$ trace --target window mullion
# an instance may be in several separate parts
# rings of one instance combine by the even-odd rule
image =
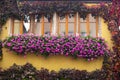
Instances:
[[[20,34],[23,34],[23,18],[20,22]]]
[[[80,17],[78,13],[78,32],[80,35]]]
[[[42,18],[41,30],[42,37],[44,34],[44,16],[43,14],[41,18]]]
[[[33,33],[34,31],[34,27],[35,19],[34,15],[31,15],[30,22],[30,33]]]
[[[98,37],[98,25],[99,19],[100,18],[96,17],[96,37]]]
[[[77,18],[77,14],[75,14],[74,19],[74,34],[76,34],[76,26]]]
[[[52,22],[53,22],[51,18],[50,23],[50,35],[52,32]]]
[[[57,21],[57,14],[55,12],[53,16],[53,20],[52,33],[54,35],[56,35]]]
[[[90,33],[90,24],[89,15],[88,13],[86,20],[86,22],[87,34],[88,36]]]
[[[58,14],[57,16],[57,33],[59,36],[60,32],[59,34],[60,30],[60,20]]]
[[[11,32],[13,36],[14,33],[14,17],[13,19],[12,17],[11,22],[12,31]]]

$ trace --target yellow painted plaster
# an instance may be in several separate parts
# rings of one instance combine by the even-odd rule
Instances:
[[[106,42],[107,43],[109,48],[112,49],[112,45],[113,46],[111,38],[112,38],[110,31],[109,32],[108,27],[106,23],[104,23],[104,19],[101,18],[101,28],[102,34],[102,38],[104,38]]]
[[[10,24],[9,23],[10,20],[8,20],[4,26],[3,25],[2,30],[0,34],[0,39],[3,40],[8,37],[8,32]]]
[[[42,56],[37,56],[33,54],[30,54],[24,57],[25,56],[22,56],[14,54],[12,53],[14,52],[10,51],[9,50],[4,48],[3,51],[4,54],[3,57],[2,61],[0,61],[0,67],[2,67],[4,69],[8,68],[14,64],[15,63],[19,65],[23,65],[27,63],[27,62],[32,64],[32,65],[38,69],[43,68],[41,67],[46,68],[50,70],[54,70],[59,71],[61,68],[66,69],[70,68],[71,69],[75,68],[76,69],[82,70],[93,71],[97,69],[101,69],[102,65],[103,59],[102,57],[89,62],[90,61],[88,61],[85,59],[75,59],[71,57],[66,56],[58,55],[53,56],[53,55],[46,58]]]

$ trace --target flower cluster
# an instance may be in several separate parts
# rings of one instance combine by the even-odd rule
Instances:
[[[99,57],[100,56],[104,56],[102,55],[107,54],[109,53],[109,49],[108,51],[107,46],[104,40],[100,38],[96,38],[88,37],[82,38],[79,36],[56,36],[58,37],[54,36],[43,36],[45,37],[41,36],[42,37],[33,35],[25,34],[24,35],[14,36],[10,37],[3,42],[4,47],[5,47],[13,51],[17,52],[17,54],[23,55],[24,53],[24,55],[28,53],[35,53],[36,55],[40,54],[45,56],[52,55],[59,55],[59,54],[68,56],[69,55],[74,57],[78,57],[87,58],[89,60]]]

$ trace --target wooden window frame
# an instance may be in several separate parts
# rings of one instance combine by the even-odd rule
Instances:
[[[43,37],[44,33],[44,15],[42,15],[41,20],[42,21],[41,28],[41,34]]]
[[[45,19],[44,15],[42,15],[41,20],[42,24],[41,22],[41,28],[40,29],[42,37],[43,35],[44,37],[45,32],[45,28],[44,30],[45,26]],[[53,22],[51,18],[50,23],[50,36],[52,33],[52,29],[53,23],[52,25]]]
[[[89,18],[90,20],[89,15],[91,14],[88,14],[86,20],[86,27],[87,35],[90,35],[90,21]]]
[[[11,33],[13,36],[14,32],[14,18],[11,18],[11,26],[12,30],[11,28]]]
[[[23,34],[23,18],[20,22],[20,34]]]
[[[78,33],[80,34],[80,30],[81,28],[80,23],[81,25],[80,18],[80,17],[78,13],[77,12],[74,16],[74,34],[75,36],[77,32]],[[88,14],[86,18],[86,31],[87,35],[90,35],[90,22],[89,17],[90,19],[90,14]],[[65,35],[68,35],[69,23],[68,25],[69,21],[69,16],[70,15],[66,14],[65,19]],[[34,33],[35,18],[34,15],[32,15],[30,21],[30,32]],[[41,25],[40,23],[41,26],[40,30],[41,32],[42,37],[44,34],[45,21],[44,18],[45,18],[43,14],[42,16],[41,19]],[[95,33],[96,37],[98,37],[99,27],[99,17],[96,17],[96,22],[95,20],[96,28],[96,35]],[[57,17],[57,22],[56,20],[57,24],[57,33],[59,36],[60,32],[60,20],[59,16],[55,16]],[[11,32],[13,36],[14,33],[14,26],[15,28],[14,24],[15,22],[14,18],[11,18],[11,28],[12,26]],[[23,22],[25,21],[21,20],[20,23],[20,32],[19,30],[20,33],[18,34],[23,34]],[[53,22],[51,18],[50,23],[50,34],[52,33],[53,23],[52,25]]]
[[[80,23],[81,25],[80,18],[80,17],[78,13],[76,13],[74,17],[74,35],[76,35],[76,33],[79,33],[80,35],[80,30],[81,28]],[[88,14],[86,18],[86,23],[85,21],[86,25],[86,34],[89,35],[90,35],[90,22],[91,24],[90,19],[90,14]],[[68,30],[69,26],[68,22],[69,24],[68,20],[69,22],[68,18],[68,14],[66,14],[65,19],[65,35],[68,35]],[[99,25],[99,17],[96,17],[96,22],[95,20],[96,28],[96,37],[98,37]],[[60,28],[59,24],[60,24],[59,16],[57,16],[57,22],[58,26],[57,30],[58,36],[60,33]],[[77,30],[78,30],[79,31],[77,31]]]

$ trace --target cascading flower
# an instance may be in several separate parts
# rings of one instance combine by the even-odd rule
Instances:
[[[10,37],[3,42],[4,46],[4,47],[16,52],[16,53],[20,55],[24,55],[28,53],[34,53],[38,55],[39,54],[46,56],[51,55],[63,55],[67,56],[80,57],[85,58],[89,60],[93,60],[93,59],[104,55],[105,54],[109,54],[109,51],[104,39],[100,38],[96,38],[90,37],[81,38],[80,36],[43,36],[45,37],[41,36],[38,36],[26,34],[22,34],[24,35],[12,36]]]

